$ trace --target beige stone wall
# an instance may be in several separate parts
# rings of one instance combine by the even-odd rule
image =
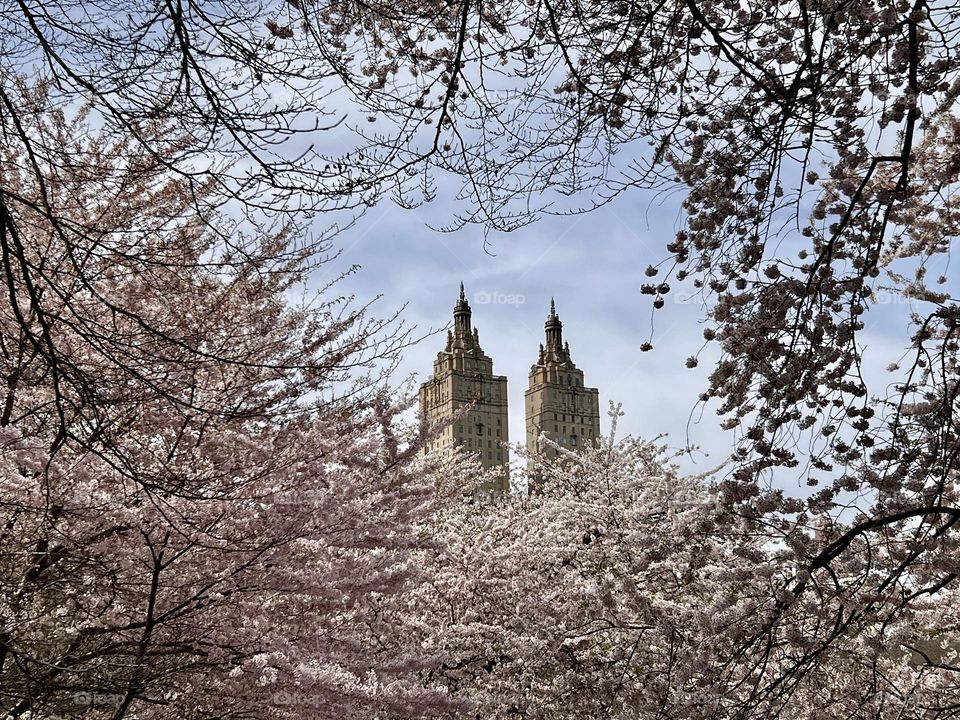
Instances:
[[[492,374],[493,364],[489,358],[470,358],[442,352],[434,365],[434,376],[420,387],[420,411],[422,416],[435,423],[453,416],[458,410],[470,406],[465,415],[444,429],[439,437],[428,445],[425,451],[443,450],[458,446],[478,454],[481,464],[485,467],[504,469],[502,479],[498,486],[487,489],[506,493],[509,489],[509,454],[505,444],[509,442],[507,404],[507,377]]]
[[[529,454],[535,455],[541,432],[562,447],[575,450],[594,445],[600,436],[599,395],[597,388],[583,387],[583,372],[578,370],[554,372],[543,366],[534,366],[529,377],[529,387],[525,394],[526,443]],[[548,447],[545,451],[548,457],[554,457],[557,451]]]
[[[502,480],[485,490],[500,494],[509,490],[508,415],[507,377],[493,375],[493,361],[481,350],[478,331],[472,327],[470,308],[461,284],[459,300],[454,308],[454,326],[447,336],[446,348],[436,356],[433,377],[421,385],[419,396],[421,417],[432,425],[451,418],[467,407],[465,414],[440,432],[439,436],[425,447],[424,452],[435,452],[460,447],[477,454],[483,467],[503,469]],[[537,362],[532,366],[525,398],[526,444],[530,456],[536,456],[541,432],[562,447],[575,450],[594,445],[600,436],[599,395],[597,388],[584,387],[584,374],[571,360],[569,347],[562,339],[562,326],[552,300],[545,328],[546,345],[541,345]],[[545,451],[550,458],[556,455],[556,450],[550,448]]]
[[[527,469],[532,467],[534,457],[540,453],[539,440],[542,434],[562,448],[576,451],[596,444],[600,434],[599,405],[599,390],[584,386],[584,374],[572,361],[568,344],[562,340],[562,324],[551,301],[550,311],[545,324],[545,343],[540,346],[537,362],[531,367],[525,394],[526,446],[531,459]],[[550,459],[559,454],[555,448],[545,447],[542,452]]]

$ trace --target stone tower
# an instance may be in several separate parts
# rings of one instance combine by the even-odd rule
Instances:
[[[436,356],[433,377],[420,386],[419,401],[421,417],[432,423],[451,416],[460,408],[474,403],[467,414],[443,430],[442,434],[427,446],[426,451],[459,446],[478,453],[483,467],[502,467],[504,471],[498,486],[486,488],[496,493],[505,493],[509,489],[508,466],[508,450],[501,445],[508,442],[507,378],[493,374],[493,364],[491,358],[483,353],[479,343],[478,331],[471,327],[471,311],[461,282],[459,299],[454,308],[454,327],[452,332],[448,331],[445,349]]]
[[[556,313],[553,299],[551,299],[550,312],[545,323],[546,345],[540,344],[538,360],[530,369],[528,389],[525,393],[526,445],[530,456],[536,455],[539,436],[542,432],[559,446],[574,450],[595,444],[600,432],[599,413],[599,394],[597,388],[584,387],[584,373],[571,361],[569,345],[562,341],[562,324]],[[554,457],[557,451],[552,448],[545,448],[546,457]]]

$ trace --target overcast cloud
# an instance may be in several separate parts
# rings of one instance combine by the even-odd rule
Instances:
[[[705,349],[702,336],[704,308],[688,289],[676,289],[662,311],[651,312],[651,297],[639,294],[645,268],[665,257],[664,247],[680,222],[679,199],[658,204],[638,191],[590,214],[548,218],[510,234],[491,234],[485,247],[482,229],[471,227],[452,233],[434,232],[427,225],[449,222],[449,207],[437,202],[410,212],[384,201],[337,238],[342,252],[337,268],[359,263],[363,269],[346,283],[361,301],[382,294],[377,313],[382,317],[406,304],[404,320],[422,330],[445,328],[451,321],[460,281],[464,282],[483,350],[493,358],[495,372],[508,376],[511,442],[524,441],[523,397],[531,364],[535,362],[551,295],[554,299],[574,361],[585,373],[586,384],[599,388],[602,432],[609,433],[609,419],[605,414],[610,400],[624,404],[620,432],[647,438],[665,434],[671,447],[699,446],[701,452],[680,461],[685,470],[702,471],[722,463],[729,453],[734,436],[719,429],[715,406],[704,408],[696,403],[718,354],[714,343]],[[885,382],[881,368],[901,355],[905,318],[903,306],[881,306],[870,311],[863,339],[867,346],[867,372],[879,390]],[[431,374],[433,361],[445,343],[442,332],[406,350],[397,380],[413,373],[420,383]],[[699,354],[700,364],[696,369],[685,368],[685,358]],[[800,477],[783,480],[797,490],[804,486]],[[651,339],[655,349],[641,353],[640,345]]]

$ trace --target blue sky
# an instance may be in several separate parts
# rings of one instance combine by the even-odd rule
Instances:
[[[531,363],[535,361],[551,296],[555,299],[574,361],[585,373],[586,384],[600,389],[602,432],[609,432],[608,401],[623,403],[620,433],[649,438],[665,434],[670,447],[696,445],[701,451],[680,461],[683,470],[698,472],[716,467],[728,457],[734,436],[721,430],[714,406],[696,405],[718,353],[714,343],[705,348],[702,337],[704,308],[685,291],[675,292],[661,311],[651,311],[651,297],[639,294],[646,266],[664,259],[666,246],[682,219],[677,197],[660,202],[638,190],[588,214],[544,219],[512,234],[489,234],[485,245],[482,228],[471,226],[453,233],[436,232],[428,226],[449,223],[451,207],[441,201],[408,211],[386,201],[372,208],[336,240],[342,254],[335,267],[363,266],[345,285],[361,302],[382,294],[375,308],[382,317],[407,304],[402,317],[420,332],[444,329],[451,321],[460,281],[464,282],[484,351],[493,358],[495,372],[508,377],[511,443],[524,439],[523,396]],[[863,339],[867,347],[867,374],[880,392],[889,379],[881,369],[899,357],[906,341],[903,307],[890,305],[871,309]],[[442,332],[406,350],[396,381],[413,374],[420,383],[430,375],[434,358],[445,342]],[[685,368],[685,359],[699,354],[700,364],[696,369]],[[802,478],[784,478],[785,484],[802,490]],[[639,346],[651,339],[654,351],[642,353]]]
[[[359,304],[381,295],[373,311],[385,318],[404,306],[403,321],[423,333],[433,329],[439,332],[407,350],[395,378],[398,385],[408,375],[422,383],[431,374],[433,361],[444,344],[443,330],[450,324],[460,282],[464,282],[483,349],[493,358],[495,372],[508,377],[511,442],[524,440],[523,398],[528,372],[537,355],[550,298],[554,297],[574,362],[584,371],[586,384],[599,388],[602,431],[610,431],[605,412],[610,400],[624,405],[619,432],[645,438],[667,435],[665,442],[676,449],[696,445],[700,450],[679,462],[685,471],[705,471],[727,461],[735,436],[720,429],[715,405],[697,405],[718,355],[717,344],[703,345],[705,309],[688,286],[674,288],[662,310],[653,311],[650,296],[641,295],[645,267],[665,259],[665,247],[684,222],[681,192],[630,190],[590,214],[546,217],[513,233],[488,233],[474,225],[447,234],[430,228],[449,226],[464,206],[457,198],[464,179],[445,175],[438,165],[408,179],[411,186],[428,188],[437,198],[411,211],[383,198],[334,240],[342,255],[314,283],[319,286],[355,263],[362,268],[339,288],[355,295]],[[882,300],[863,316],[866,328],[858,335],[864,350],[863,374],[873,396],[885,396],[888,384],[901,379],[883,371],[888,364],[901,360],[909,340],[907,319],[911,306],[881,288],[892,283],[881,278],[873,287]],[[381,113],[372,124],[347,96],[330,97],[329,112],[345,121],[311,138],[313,151],[334,157],[357,152],[357,130],[389,140],[398,129]],[[642,137],[602,160],[605,177],[623,180],[619,173],[652,151]],[[802,244],[789,208],[773,223],[784,235],[767,249],[778,254],[795,253]],[[589,197],[565,198],[549,187],[532,203],[590,204]],[[774,478],[778,485],[809,493],[802,471]],[[505,178],[504,185],[517,189],[519,199],[508,210],[522,208],[524,175],[520,172]],[[799,167],[787,157],[781,174],[788,186],[801,180]],[[799,200],[799,213],[805,215],[820,188],[806,185]],[[813,150],[812,168],[825,172],[817,163],[835,159],[827,146]],[[425,126],[416,135],[420,142],[432,143],[436,130]],[[699,366],[690,370],[684,365],[689,356],[698,356]],[[647,340],[654,344],[651,353],[639,351]],[[317,222],[323,227],[331,216],[321,215]]]
[[[586,384],[600,388],[602,432],[609,432],[608,401],[621,402],[626,415],[620,422],[621,431],[648,438],[668,432],[670,445],[685,445],[688,417],[706,383],[709,361],[692,371],[684,367],[685,358],[699,351],[702,343],[701,307],[671,303],[656,313],[653,340],[656,350],[642,354],[638,347],[651,336],[651,299],[639,293],[645,267],[664,255],[663,247],[672,234],[676,209],[659,208],[648,219],[630,209],[628,202],[619,202],[585,215],[546,218],[518,232],[489,235],[485,248],[482,230],[473,226],[454,233],[438,233],[427,226],[445,219],[443,207],[427,206],[410,212],[387,202],[375,207],[339,239],[341,266],[357,263],[363,268],[348,284],[360,300],[383,294],[378,306],[381,316],[407,303],[403,317],[421,331],[444,328],[450,323],[460,281],[464,282],[483,349],[493,358],[495,372],[508,376],[511,442],[524,439],[523,397],[531,364],[535,361],[551,296],[555,301],[575,363],[585,372]],[[415,373],[419,383],[430,375],[434,358],[445,342],[442,334],[428,338],[406,352],[397,378]],[[729,443],[712,416],[690,427],[690,440],[711,453],[711,459],[698,458],[697,468],[713,465]]]

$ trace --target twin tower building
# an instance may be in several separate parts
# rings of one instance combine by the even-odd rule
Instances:
[[[469,405],[467,412],[455,422],[445,427],[440,435],[425,448],[425,452],[457,446],[478,453],[483,467],[499,467],[503,469],[499,486],[489,489],[502,494],[509,489],[507,377],[493,374],[493,361],[482,350],[477,329],[472,327],[470,308],[461,282],[459,299],[454,308],[454,327],[448,332],[444,350],[437,354],[432,378],[421,385],[419,399],[421,417],[431,424],[454,416],[457,411]],[[569,345],[562,340],[562,325],[551,299],[550,311],[545,324],[545,344],[541,344],[536,362],[531,368],[525,398],[526,445],[531,458],[538,453],[538,440],[542,432],[561,447],[575,450],[594,443],[600,434],[598,389],[584,386],[584,374],[571,360]],[[544,452],[550,457],[557,452],[548,447]]]

